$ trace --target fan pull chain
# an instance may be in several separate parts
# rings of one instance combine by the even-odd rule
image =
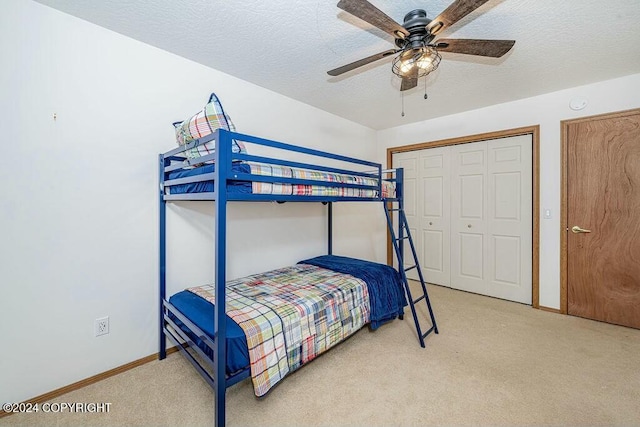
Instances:
[[[401,91],[402,108],[401,117],[403,117],[405,116],[404,107],[404,91]]]
[[[428,99],[427,90],[427,80],[426,75],[424,79],[425,84],[425,88],[424,99],[426,100]]]

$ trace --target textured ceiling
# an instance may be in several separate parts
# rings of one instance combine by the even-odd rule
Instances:
[[[400,94],[400,80],[391,73],[391,58],[386,58],[338,77],[329,77],[326,71],[394,47],[392,37],[337,8],[337,0],[250,0],[244,1],[200,0],[36,0],[41,3],[311,105],[375,129],[382,129],[450,114],[640,72],[640,0],[492,0],[437,36],[459,38],[513,39],[517,41],[511,52],[499,59],[444,53],[439,69],[426,78],[428,100],[424,99],[425,79],[420,79],[418,87]],[[453,0],[370,0],[375,6],[400,23],[408,11],[422,7],[431,19],[445,9]]]

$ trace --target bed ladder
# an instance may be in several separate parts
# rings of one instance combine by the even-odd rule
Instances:
[[[401,201],[397,200],[389,200],[383,204],[384,207],[391,239],[398,262],[398,270],[405,288],[406,295],[411,309],[421,347],[425,347],[424,338],[432,332],[438,333],[437,325],[428,294],[425,281],[419,263],[417,254],[403,207]],[[431,322],[431,327],[423,333],[418,317],[415,305],[423,300],[426,302]],[[412,269],[416,269],[419,277],[422,291],[422,295],[414,299],[412,295],[406,273]],[[404,258],[403,243],[408,239],[414,263],[410,266],[405,268]],[[398,212],[398,233],[396,237],[393,225],[393,212]]]

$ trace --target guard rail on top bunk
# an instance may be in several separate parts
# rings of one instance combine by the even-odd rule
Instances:
[[[165,201],[180,200],[260,201],[325,201],[380,201],[381,197],[366,198],[362,197],[258,194],[223,194],[218,188],[219,184],[223,190],[227,187],[221,181],[230,182],[241,181],[275,183],[298,185],[320,185],[328,187],[340,187],[376,190],[381,196],[383,175],[381,164],[373,162],[302,147],[219,129],[212,134],[160,155],[161,165],[161,191]],[[234,161],[256,162],[274,165],[378,179],[377,186],[368,185],[260,175],[247,173],[235,173],[230,169]],[[251,144],[343,162],[353,165],[366,166],[375,170],[363,171],[351,170],[261,156],[231,152],[232,140],[238,140]],[[192,183],[215,180],[216,186],[214,192],[169,195],[164,194],[163,188],[181,184]],[[169,172],[212,161],[216,164],[214,172],[191,177],[169,180],[165,180],[163,171]],[[216,141],[215,152],[192,160],[177,155],[211,141]]]
[[[223,426],[225,422],[225,391],[227,387],[249,376],[249,372],[241,372],[229,378],[225,374],[226,352],[226,323],[225,300],[226,268],[226,226],[227,220],[226,205],[228,201],[322,202],[328,204],[328,253],[332,254],[332,202],[342,201],[373,202],[384,202],[399,201],[402,205],[403,177],[402,169],[383,170],[381,164],[270,140],[249,135],[218,129],[214,133],[159,155],[159,227],[160,231],[159,252],[159,316],[160,326],[159,359],[166,358],[166,338],[170,339],[215,391],[215,426]],[[206,367],[190,354],[171,332],[165,329],[165,321],[171,324],[164,310],[175,310],[166,299],[166,201],[215,201],[214,231],[215,235],[215,270],[214,337],[213,341],[178,312],[177,317],[195,330],[199,338],[208,344],[213,350],[213,364],[209,366],[212,371],[211,376]],[[229,192],[227,184],[235,182],[257,182],[299,185],[318,185],[326,187],[339,187],[375,190],[378,197],[353,197],[349,196],[260,194]],[[253,162],[332,173],[372,178],[376,180],[377,185],[368,185],[242,173],[231,170],[234,161]],[[233,139],[256,145],[349,164],[351,169],[368,167],[368,171],[354,170],[233,152],[232,147]],[[216,164],[214,172],[174,179],[167,179],[167,173],[212,161]],[[182,194],[167,194],[167,189],[177,185],[195,183],[213,180],[213,191]],[[211,141],[216,141],[216,147],[213,153],[191,160],[185,157],[188,150]],[[395,182],[395,193],[393,197],[383,198],[382,181]],[[195,351],[199,350],[189,338],[182,337]]]

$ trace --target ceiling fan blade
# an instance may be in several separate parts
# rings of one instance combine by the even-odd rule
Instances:
[[[414,66],[412,70],[410,71],[409,75],[403,77],[402,80],[401,87],[401,91],[403,91],[411,89],[417,86],[418,82],[418,68]]]
[[[436,44],[436,49],[440,52],[446,52],[459,53],[471,55],[475,55],[498,58],[505,54],[514,46],[515,42],[514,40],[492,40],[470,39],[440,39]]]
[[[340,0],[337,6],[341,9],[363,20],[396,38],[403,38],[409,35],[408,31],[390,17],[366,0]]]
[[[417,86],[418,82],[418,78],[411,78],[405,77],[402,79],[401,90],[402,91],[403,91],[411,89]]]
[[[451,5],[435,18],[427,25],[427,29],[432,34],[436,34],[445,28],[452,25],[488,1],[489,0],[456,0]]]
[[[370,63],[396,53],[398,50],[391,49],[354,62],[334,69],[326,73],[332,76],[337,76],[344,73]]]

